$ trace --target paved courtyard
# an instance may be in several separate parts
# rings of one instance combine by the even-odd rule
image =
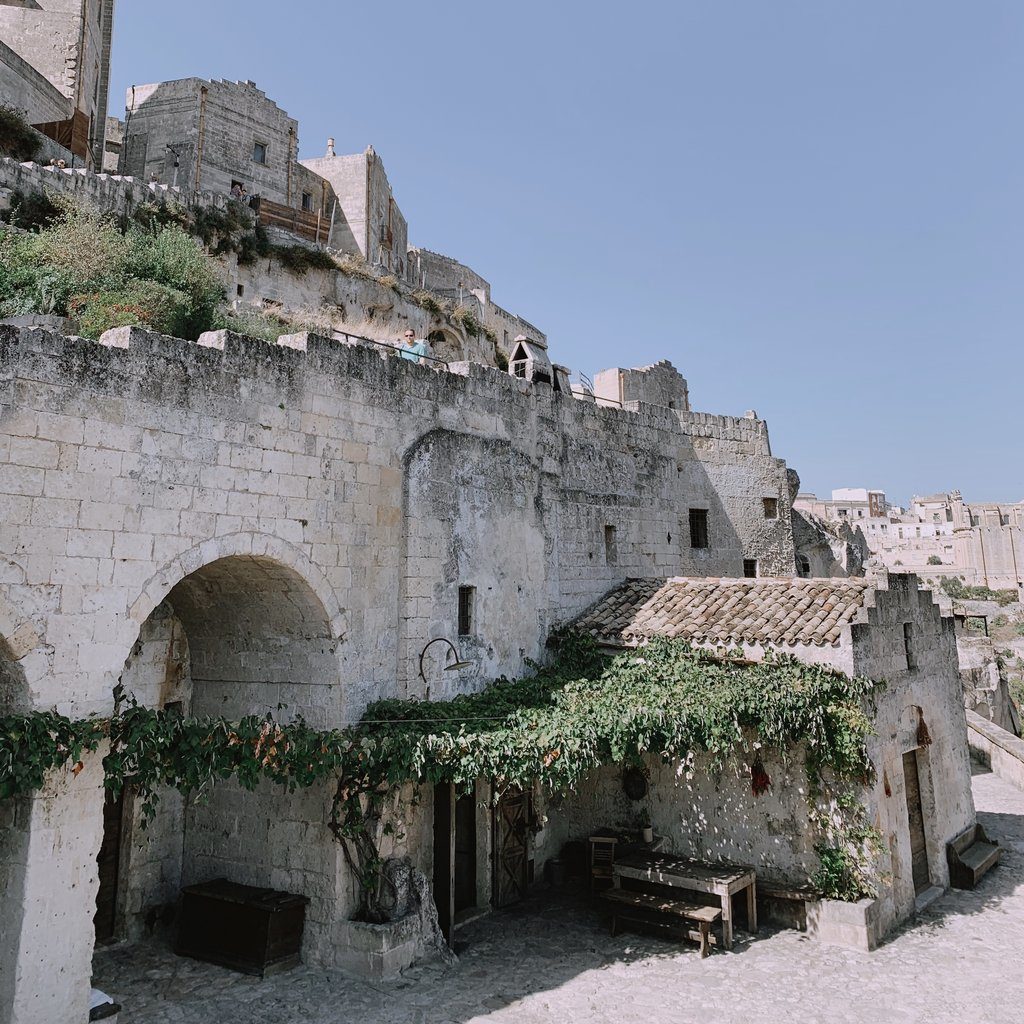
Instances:
[[[351,980],[338,973],[304,967],[265,981],[176,957],[157,945],[111,947],[96,954],[96,984],[124,1004],[121,1024],[383,1024],[585,1022],[684,1024],[713,1021],[800,1024],[921,1024],[1019,1022],[1024,1016],[1024,794],[986,772],[974,777],[975,798],[984,827],[1006,847],[1002,864],[973,892],[950,892],[878,951],[865,954],[817,945],[798,933],[762,931],[757,940],[742,939],[732,953],[717,952],[702,962],[694,948],[627,934],[611,939],[596,914],[572,912],[539,899],[513,912],[495,913],[458,933],[467,943],[458,966],[447,970],[431,964],[413,969],[397,983],[377,987]]]

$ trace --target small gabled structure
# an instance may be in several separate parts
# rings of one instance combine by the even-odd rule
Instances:
[[[876,734],[868,744],[875,777],[863,786],[864,809],[882,838],[877,854],[876,875],[881,880],[877,899],[841,907],[831,919],[826,900],[808,917],[822,936],[871,949],[895,925],[913,914],[921,899],[963,882],[963,872],[951,878],[949,865],[971,855],[961,848],[976,825],[966,725],[953,624],[914,576],[881,574],[870,578],[671,578],[627,580],[579,617],[574,624],[607,649],[640,648],[653,637],[683,638],[694,646],[757,661],[779,654],[876,681],[872,712]],[[779,794],[779,805],[766,813],[738,795],[708,797],[692,780],[678,795],[661,821],[674,823],[676,852],[713,859],[717,856],[755,865],[760,876],[777,883],[799,884],[807,881],[798,874],[809,861],[800,818]],[[985,857],[986,869],[997,858]],[[789,784],[803,785],[794,775]]]

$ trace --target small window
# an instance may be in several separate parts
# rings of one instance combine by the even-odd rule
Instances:
[[[472,635],[473,625],[475,588],[471,586],[460,586],[458,593],[458,636],[468,636]]]
[[[313,197],[311,193],[304,192],[302,195],[302,210],[308,212],[313,212]]]
[[[764,514],[765,518],[774,520],[778,518],[778,499],[773,497],[767,497],[763,499]]]
[[[810,559],[805,555],[797,555],[797,568],[799,577],[810,578],[811,572]]]
[[[691,508],[689,512],[689,519],[691,548],[698,549],[705,549],[709,547],[708,521],[708,510]]]
[[[256,142],[253,147],[253,161],[259,164],[267,165],[268,152],[268,148],[267,144]]]
[[[236,295],[240,298],[244,296],[244,285],[240,284],[236,284]]]
[[[758,574],[758,563],[756,559],[745,559],[743,562],[743,574],[745,578],[757,578]]]
[[[917,668],[917,663],[913,648],[913,624],[909,622],[903,624],[904,646],[907,665],[907,670],[912,670]]]
[[[617,562],[617,552],[616,527],[612,525],[605,525],[604,530],[605,558],[607,565],[615,565]]]

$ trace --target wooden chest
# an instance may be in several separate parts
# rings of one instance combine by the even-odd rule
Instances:
[[[219,964],[249,974],[262,976],[291,968],[299,963],[307,897],[273,890],[237,884],[222,878],[183,888],[179,928],[176,952],[181,955]]]

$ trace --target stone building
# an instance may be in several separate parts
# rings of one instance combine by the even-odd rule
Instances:
[[[636,647],[652,636],[679,637],[706,649],[739,651],[757,662],[773,651],[886,684],[876,697],[875,730],[869,749],[876,776],[863,795],[868,814],[884,837],[876,868],[884,882],[875,901],[853,905],[859,919],[847,937],[871,948],[896,924],[913,914],[918,897],[949,885],[946,845],[975,823],[971,774],[953,620],[942,616],[929,591],[919,589],[915,576],[882,574],[870,579],[648,579],[627,581],[582,615],[576,623],[609,649]],[[766,769],[774,781],[771,793],[759,798],[750,791],[749,774],[742,771],[711,782],[699,761],[681,772],[677,766],[651,759],[651,819],[657,833],[666,836],[674,852],[703,859],[755,865],[760,879],[795,885],[805,881],[817,865],[806,800],[807,780],[800,764],[774,758]],[[557,852],[566,837],[584,835],[611,817],[628,818],[631,811],[612,770],[604,769],[572,795],[545,850]]]
[[[298,162],[298,124],[251,81],[237,82],[187,79],[130,87],[127,91],[120,171],[146,181],[154,179],[189,192],[207,191],[229,195],[235,184],[260,201],[261,221],[309,235],[315,226],[317,240],[327,243],[334,196],[327,182]]]
[[[339,210],[344,214],[344,227],[337,226],[333,245],[346,251],[357,252],[369,263],[383,266],[400,278],[405,278],[407,270],[408,231],[407,222],[396,202],[382,161],[371,145],[360,154],[337,155],[331,138],[325,157],[302,160],[302,166],[328,182],[338,199]]]
[[[22,111],[30,123],[73,155],[86,167],[98,169],[102,167],[108,96],[114,0],[8,0],[0,5],[0,99]]]
[[[550,627],[572,618],[629,577],[741,575],[750,561],[765,575],[792,575],[794,563],[786,465],[771,454],[764,422],[646,405],[639,395],[623,409],[602,407],[486,366],[464,363],[442,372],[363,347],[302,335],[270,345],[223,334],[188,343],[124,328],[95,343],[27,329],[0,328],[4,386],[0,439],[2,696],[5,707],[57,708],[77,716],[110,711],[115,684],[127,680],[146,703],[233,715],[286,707],[320,726],[355,721],[370,700],[387,695],[449,695],[525,669],[527,658],[540,658]],[[215,874],[310,894],[304,953],[309,962],[350,964],[353,890],[338,846],[325,830],[326,794],[220,789],[206,806],[185,808],[168,801],[149,835],[136,831],[133,807],[108,809],[106,839],[124,858],[115,882],[98,891],[96,857],[105,836],[100,756],[87,757],[79,774],[56,775],[36,798],[0,804],[0,1001],[5,1019],[19,1023],[84,1017],[97,899],[115,935],[139,934],[180,885]],[[458,675],[427,659],[424,684],[416,670],[424,644],[438,635],[456,637],[474,669]],[[428,810],[413,820],[398,849],[430,869]]]
[[[490,283],[469,267],[453,258],[419,247],[410,247],[408,251],[407,278],[411,284],[442,296],[459,306],[470,309],[480,324],[494,334],[496,344],[506,357],[511,355],[515,339],[521,335],[541,344],[547,343],[546,335],[530,322],[504,309],[492,300]]]

